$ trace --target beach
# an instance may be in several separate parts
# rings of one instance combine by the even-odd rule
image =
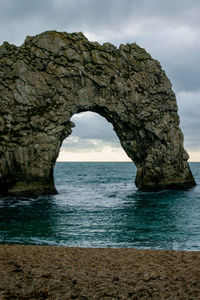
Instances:
[[[78,248],[47,246],[5,245],[0,245],[0,299],[108,299],[189,299],[193,300],[200,299],[200,252],[157,250],[142,250],[123,248]]]

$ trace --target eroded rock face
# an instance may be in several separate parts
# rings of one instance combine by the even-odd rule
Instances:
[[[92,111],[100,114],[113,124],[115,130],[125,151],[137,167],[136,186],[143,190],[155,190],[165,188],[183,188],[193,186],[195,182],[188,165],[188,155],[183,147],[183,135],[179,127],[179,120],[175,96],[171,88],[171,84],[158,62],[136,44],[122,45],[117,49],[114,45],[107,43],[101,45],[88,41],[82,33],[61,33],[54,31],[49,31],[33,37],[28,37],[20,48],[5,42],[0,48],[0,195],[21,194],[33,195],[56,193],[53,176],[53,169],[63,140],[70,135],[73,125],[69,119],[76,113],[84,111]]]

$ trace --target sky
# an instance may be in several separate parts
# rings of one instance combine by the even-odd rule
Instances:
[[[190,161],[200,161],[200,32],[200,0],[194,0],[77,0],[0,0],[0,45],[5,41],[17,45],[21,45],[27,35],[34,35],[47,30],[53,30],[71,32],[83,32],[89,40],[101,43],[110,42],[118,46],[122,43],[128,43],[135,42],[149,52],[153,58],[159,60],[168,77],[172,83],[172,87],[176,95],[179,109],[180,121],[180,126],[184,134],[184,145],[190,156]],[[124,161],[129,160],[121,147],[118,139],[110,124],[100,116],[89,112],[72,116],[76,126],[71,136],[64,141],[59,156],[59,160],[72,161]]]

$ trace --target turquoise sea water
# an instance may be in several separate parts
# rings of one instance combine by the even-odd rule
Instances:
[[[197,186],[188,190],[166,190],[154,193],[138,191],[134,184],[136,169],[132,163],[81,163],[77,162],[71,163],[57,163],[54,171],[56,184],[59,194],[52,196],[42,196],[35,198],[0,198],[0,243],[9,243],[74,246],[87,247],[132,247],[136,248],[200,250],[200,163],[190,163],[191,168],[197,182]]]

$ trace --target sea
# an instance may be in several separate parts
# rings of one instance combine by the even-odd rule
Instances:
[[[200,252],[200,163],[189,163],[198,186],[185,190],[164,190],[157,192],[143,192],[138,190],[134,183],[136,168],[133,163],[127,162],[57,162],[54,171],[55,183],[58,191],[57,195],[40,196],[35,198],[11,197],[0,198],[0,244],[51,245],[77,247],[104,247],[150,249],[189,250]]]

